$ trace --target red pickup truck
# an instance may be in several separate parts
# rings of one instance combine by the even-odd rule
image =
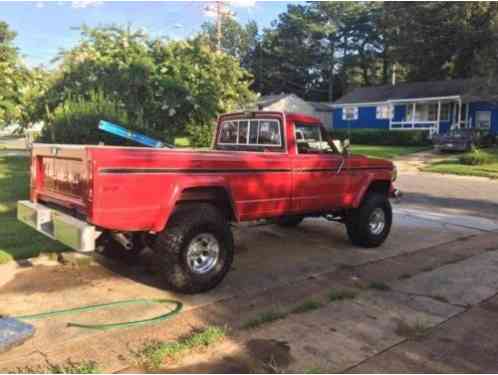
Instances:
[[[397,172],[392,162],[355,155],[343,151],[332,141],[318,119],[300,114],[276,112],[245,112],[222,115],[219,120],[211,150],[167,149],[82,145],[35,144],[32,150],[30,201],[18,201],[18,219],[47,235],[79,251],[121,251],[123,257],[138,253],[147,246],[153,250],[165,282],[171,289],[185,293],[195,293],[209,290],[221,282],[231,266],[234,247],[230,223],[264,219],[285,227],[297,226],[305,217],[322,217],[345,224],[351,241],[358,246],[373,247],[381,245],[389,234],[392,221],[392,211],[389,199],[398,193],[392,186]]]

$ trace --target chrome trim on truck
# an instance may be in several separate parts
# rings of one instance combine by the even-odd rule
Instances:
[[[18,220],[30,226],[39,232],[70,247],[76,251],[85,252],[90,252],[95,250],[95,242],[100,234],[95,227],[83,221],[40,204],[26,201],[17,201],[17,216]]]

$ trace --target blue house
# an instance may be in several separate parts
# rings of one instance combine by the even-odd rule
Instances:
[[[430,81],[426,82],[403,83],[373,87],[356,88],[333,103],[332,128],[339,129],[350,129],[364,128],[406,131],[417,130],[428,130],[431,134],[448,132],[452,128],[477,128],[498,135],[498,101],[489,94],[489,87],[481,80],[467,80]]]

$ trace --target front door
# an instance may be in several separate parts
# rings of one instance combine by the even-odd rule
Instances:
[[[296,143],[296,155],[292,162],[293,184],[293,209],[300,212],[308,212],[325,211],[342,206],[342,198],[345,192],[348,179],[342,171],[345,163],[345,158],[331,147],[326,140],[323,128],[317,124],[312,125],[295,123],[294,127]]]

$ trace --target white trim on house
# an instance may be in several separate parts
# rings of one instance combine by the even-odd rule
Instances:
[[[332,109],[333,108],[353,107],[367,107],[380,105],[387,104],[389,103],[386,101],[379,101],[377,102],[365,102],[359,103],[331,104]]]
[[[461,100],[460,96],[456,95],[454,96],[449,96],[433,97],[421,98],[401,99],[390,99],[386,101],[389,103],[394,103],[415,102],[425,102],[429,101],[448,100]]]

